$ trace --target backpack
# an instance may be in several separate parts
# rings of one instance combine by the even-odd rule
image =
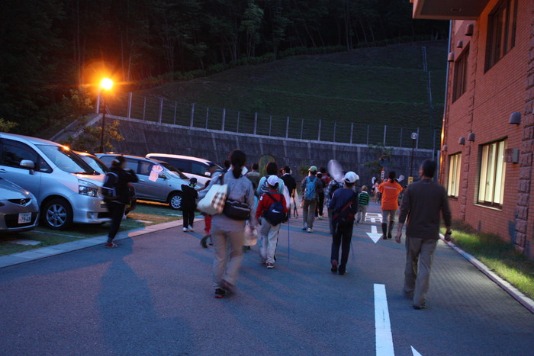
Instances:
[[[337,189],[342,187],[342,184],[334,180],[334,183],[330,185],[329,195],[329,199],[332,199],[333,195],[333,194]]]
[[[284,208],[282,204],[282,199],[277,200],[268,192],[266,193],[273,201],[267,210],[263,213],[263,217],[272,225],[275,226],[287,221],[287,216],[284,212]]]
[[[316,180],[319,179],[315,176],[313,180],[309,177],[307,177],[306,180],[305,192],[304,199],[307,200],[314,200],[317,198],[316,187]]]
[[[107,172],[105,175],[103,186],[102,185],[101,191],[105,201],[112,201],[117,199],[118,197],[116,188],[118,181],[118,176],[116,173],[112,172]]]
[[[339,211],[334,211],[332,216],[332,220],[333,224],[337,224],[352,223],[355,219],[355,214],[352,208],[352,204],[358,205],[357,197],[355,192],[350,199],[343,205]]]

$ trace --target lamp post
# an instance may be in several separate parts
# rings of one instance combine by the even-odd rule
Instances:
[[[412,145],[411,160],[410,165],[410,169],[409,174],[413,181],[413,170],[414,152],[416,143],[418,136],[419,135],[415,132],[413,132],[411,133]]]
[[[113,81],[109,78],[103,78],[100,83],[99,102],[99,109],[102,108],[102,118],[101,127],[100,148],[100,152],[104,152],[104,139],[105,121],[106,107],[104,99],[104,96],[102,95],[103,91],[110,91],[113,86]]]

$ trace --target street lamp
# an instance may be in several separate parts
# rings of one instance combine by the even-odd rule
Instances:
[[[410,165],[410,169],[409,173],[410,177],[413,177],[413,170],[414,152],[416,143],[418,136],[419,135],[415,132],[413,132],[411,133],[412,145],[411,160]]]
[[[104,138],[105,122],[106,106],[104,100],[104,95],[102,95],[103,90],[104,91],[110,91],[112,88],[114,83],[113,82],[110,78],[103,78],[100,83],[99,102],[99,108],[102,107],[102,116],[101,129],[100,148],[100,152],[104,152]]]

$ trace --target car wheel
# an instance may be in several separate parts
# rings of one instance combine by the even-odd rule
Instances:
[[[180,192],[174,192],[176,193],[172,193],[169,198],[169,205],[172,209],[177,210],[181,209],[182,201],[182,193]]]
[[[60,198],[56,198],[49,201],[44,205],[42,215],[42,220],[45,226],[52,229],[57,230],[61,230],[67,228],[72,222],[73,216],[72,209],[70,205],[66,200]]]

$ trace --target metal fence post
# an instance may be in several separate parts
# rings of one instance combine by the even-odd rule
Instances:
[[[336,142],[336,134],[337,122],[335,121],[334,123],[333,142]]]
[[[304,138],[303,137],[303,129],[304,121],[305,120],[301,119],[301,126],[300,135],[300,139]]]
[[[256,135],[257,129],[257,113],[256,111],[254,118],[254,123],[253,134]]]
[[[134,93],[130,92],[128,94],[128,105],[127,114],[127,118],[131,118],[131,114],[132,102],[133,94]]]
[[[287,116],[286,121],[286,133],[285,137],[288,138],[289,126],[289,116]]]
[[[386,146],[386,142],[387,130],[387,125],[384,125],[383,138],[383,145]]]
[[[350,144],[354,143],[353,142],[353,128],[354,124],[355,123],[351,122],[351,126],[350,137]]]
[[[403,142],[402,137],[403,139],[403,127],[401,127],[400,130],[400,140],[399,147],[403,147],[402,142]]]
[[[222,117],[222,124],[221,131],[225,131],[225,122],[226,110],[227,109],[223,108]]]
[[[369,140],[370,130],[370,126],[368,123],[367,128],[367,145],[369,145]]]
[[[144,97],[143,113],[143,122],[145,119],[146,113],[146,109],[147,99],[148,98]]]
[[[240,116],[240,113],[238,110],[237,115],[237,127],[236,132],[239,133]]]
[[[318,136],[317,140],[320,141],[321,137],[321,130],[322,124],[322,120],[323,119],[319,120],[318,131]]]
[[[206,110],[206,117],[205,124],[205,128],[208,129],[209,113],[209,107],[207,107]]]
[[[272,124],[272,115],[270,115],[269,126],[269,135],[267,136],[271,136]]]
[[[190,127],[193,127],[194,123],[195,106],[195,103],[192,104],[192,105],[190,121]]]
[[[177,103],[175,100],[174,112],[174,116],[173,120],[175,126],[176,124],[177,108]]]
[[[160,102],[159,115],[159,121],[160,125],[162,123],[163,107],[163,103],[164,99],[162,98],[160,98]]]

